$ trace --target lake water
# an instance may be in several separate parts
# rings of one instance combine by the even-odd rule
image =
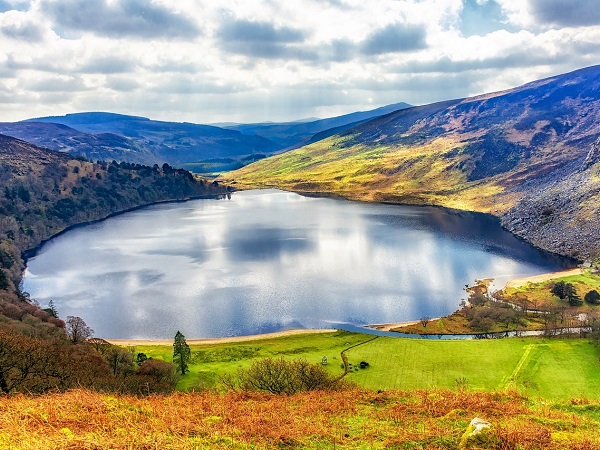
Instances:
[[[23,288],[44,307],[52,298],[61,316],[81,316],[95,331],[95,336],[109,338],[172,338],[178,329],[189,339],[254,334],[292,328],[317,328],[415,320],[425,316],[436,317],[454,311],[465,294],[463,287],[476,279],[492,277],[502,286],[507,279],[561,269],[569,263],[536,249],[503,230],[496,219],[484,215],[433,208],[360,203],[322,198],[309,198],[280,190],[235,192],[229,199],[162,204],[119,215],[101,222],[71,230],[49,241],[28,263]]]

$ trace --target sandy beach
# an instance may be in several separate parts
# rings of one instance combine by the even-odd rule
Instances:
[[[305,334],[324,333],[329,333],[336,332],[336,329],[292,329],[284,331],[269,333],[244,336],[240,336],[219,338],[189,339],[185,341],[190,345],[204,345],[239,342],[250,341],[265,339],[276,338],[286,336]],[[114,345],[131,347],[138,345],[173,345],[173,339],[142,339],[138,340],[134,339],[104,339],[108,342]]]
[[[369,328],[375,329],[379,331],[391,331],[392,329],[406,326],[413,325],[420,323],[420,320],[413,320],[415,321],[396,322],[392,323],[378,324],[367,325],[368,329]],[[438,320],[441,318],[431,318],[428,320],[433,321]]]
[[[528,283],[537,283],[546,281],[551,279],[568,276],[579,275],[584,273],[584,268],[576,268],[563,271],[553,272],[530,277],[520,278],[514,279],[507,282],[505,286],[507,288],[514,288],[522,286]]]

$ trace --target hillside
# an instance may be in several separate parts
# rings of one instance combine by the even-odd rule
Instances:
[[[287,396],[240,393],[221,395],[210,392],[147,397],[117,396],[75,390],[62,394],[52,394],[37,398],[22,396],[0,396],[0,419],[3,424],[0,434],[0,446],[12,449],[195,449],[201,448],[222,449],[262,449],[285,448],[314,449],[451,449],[463,448],[484,449],[594,449],[600,445],[599,403],[574,398],[571,402],[552,403],[523,397],[515,393],[477,393],[466,391],[427,390],[406,392],[349,390],[340,392],[320,392]],[[489,422],[490,428],[471,440],[462,439],[470,422],[476,416]]]
[[[101,133],[93,134],[80,131],[62,124],[29,122],[19,122],[15,123],[0,123],[0,133],[9,136],[26,141],[35,145],[70,154],[72,157],[82,156],[89,160],[125,161],[152,165],[159,162],[149,151],[138,145],[131,139],[115,133]]]
[[[275,187],[302,192],[333,194],[356,200],[418,204],[430,204],[489,213],[499,216],[507,228],[538,246],[562,254],[584,258],[600,258],[600,243],[595,222],[600,214],[600,164],[600,65],[541,80],[511,90],[401,110],[370,121],[318,142],[287,153],[263,160],[229,174],[224,178],[240,188]]]

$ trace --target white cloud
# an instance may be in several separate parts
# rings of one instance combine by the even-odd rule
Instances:
[[[565,1],[552,0],[553,9],[540,14],[538,0],[470,0],[468,12],[463,0],[297,0],[236,0],[177,2],[166,0],[93,0],[83,6],[74,0],[33,0],[29,2],[0,1],[0,77],[3,81],[1,120],[6,121],[91,110],[104,110],[168,120],[199,122],[284,120],[346,113],[401,101],[419,104],[500,89],[600,62],[600,27],[576,10],[568,20],[559,18]],[[487,13],[495,15],[485,24],[478,22]]]

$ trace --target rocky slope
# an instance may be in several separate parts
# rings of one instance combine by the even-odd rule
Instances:
[[[596,226],[600,213],[598,143],[600,132],[600,65],[537,81],[505,91],[406,109],[370,121],[324,140],[285,154],[263,160],[227,175],[226,179],[242,187],[274,186],[297,191],[331,193],[358,200],[437,205],[491,213],[499,216],[507,228],[542,248],[583,259],[600,257],[600,241]]]

